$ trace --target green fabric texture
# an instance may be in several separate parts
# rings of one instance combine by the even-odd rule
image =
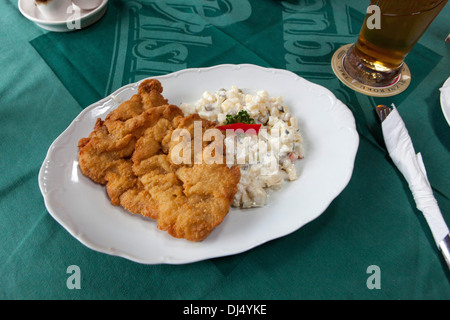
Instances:
[[[439,252],[424,218],[417,209],[407,184],[388,156],[374,108],[379,104],[396,105],[407,126],[417,152],[422,153],[428,176],[445,220],[450,226],[450,128],[441,111],[439,89],[448,77],[450,68],[450,44],[445,43],[450,9],[448,4],[405,60],[412,73],[412,85],[404,92],[392,98],[372,98],[347,89],[333,74],[330,62],[333,54],[340,46],[356,41],[368,3],[356,0],[290,1],[256,0],[189,1],[109,0],[107,14],[97,23],[87,28],[68,33],[57,33],[45,31],[23,17],[18,10],[17,1],[8,0],[0,2],[5,27],[0,30],[2,45],[0,83],[0,215],[0,298],[9,299],[450,299],[450,273]],[[144,265],[93,251],[76,240],[48,214],[38,186],[37,175],[51,143],[83,109],[126,84],[150,77],[188,68],[206,67],[226,63],[246,63],[289,70],[329,89],[350,108],[355,118],[360,139],[353,175],[348,185],[320,217],[293,233],[240,254],[182,265]],[[81,271],[81,289],[69,289],[66,284],[69,275],[66,271],[69,265],[78,265]],[[381,289],[368,289],[368,266],[377,265],[381,271]]]

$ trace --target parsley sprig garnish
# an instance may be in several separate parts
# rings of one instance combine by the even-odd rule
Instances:
[[[224,122],[225,125],[230,124],[238,123],[253,124],[255,123],[254,119],[252,119],[249,115],[247,111],[243,110],[242,109],[239,113],[233,116],[234,115],[226,115],[226,119]]]

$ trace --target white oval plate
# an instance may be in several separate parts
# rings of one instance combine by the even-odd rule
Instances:
[[[443,111],[444,116],[450,126],[450,77],[449,77],[440,89],[441,93],[440,98],[442,113]]]
[[[322,214],[332,201],[347,185],[352,175],[359,139],[351,111],[328,90],[310,82],[286,70],[270,69],[252,65],[221,65],[208,68],[188,69],[155,78],[161,81],[164,89],[163,95],[173,104],[196,101],[206,89],[212,92],[235,85],[244,90],[267,90],[271,96],[281,96],[299,121],[299,126],[304,138],[305,158],[297,161],[300,176],[298,180],[285,183],[282,189],[272,194],[266,207],[245,210],[232,208],[223,222],[204,241],[196,243],[174,238],[167,233],[157,229],[155,221],[138,215],[133,215],[122,208],[112,206],[103,186],[95,184],[81,173],[78,166],[78,152],[77,145],[80,138],[89,136],[98,117],[103,119],[112,110],[136,93],[139,83],[126,85],[107,97],[83,110],[63,133],[51,145],[39,173],[39,185],[49,212],[72,235],[89,248],[105,253],[123,257],[136,262],[148,264],[180,264],[239,253],[295,231]]]
[[[19,0],[18,5],[19,10],[22,14],[25,17],[40,27],[46,30],[56,32],[68,32],[78,30],[75,26],[79,25],[81,30],[93,24],[103,17],[107,9],[108,0],[103,0],[99,6],[91,10],[83,10],[79,9],[79,17],[75,20],[73,19],[75,11],[68,13],[57,20],[51,21],[44,18],[35,4],[35,0]]]

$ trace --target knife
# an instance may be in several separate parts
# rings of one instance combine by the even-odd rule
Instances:
[[[402,173],[408,183],[415,200],[417,208],[422,212],[430,228],[437,246],[442,254],[447,265],[450,271],[450,237],[449,230],[443,218],[437,202],[434,197],[432,189],[427,177],[425,167],[420,153],[416,154],[414,150],[412,142],[405,125],[394,105],[392,109],[384,105],[380,105],[375,109],[381,121],[383,134],[387,149],[391,158],[397,167]]]

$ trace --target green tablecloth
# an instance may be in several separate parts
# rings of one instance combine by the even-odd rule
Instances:
[[[7,299],[450,299],[449,272],[437,248],[424,218],[416,208],[406,183],[387,155],[374,109],[377,104],[396,104],[407,126],[417,151],[422,153],[428,176],[445,219],[450,224],[450,129],[440,109],[439,89],[450,74],[450,44],[443,42],[449,31],[450,6],[445,8],[407,58],[413,77],[411,85],[404,93],[392,98],[371,98],[352,91],[343,86],[333,74],[330,63],[332,55],[339,47],[356,40],[369,1],[345,0],[276,1],[272,0],[164,1],[139,0],[131,1],[109,0],[107,13],[99,22],[85,29],[69,33],[53,33],[41,29],[20,14],[16,0],[0,1],[1,22],[0,89],[0,214],[0,298]],[[88,249],[74,238],[47,213],[38,185],[38,172],[51,143],[84,108],[130,82],[187,68],[212,66],[225,63],[247,63],[289,70],[329,89],[350,108],[356,120],[360,141],[353,175],[348,185],[321,216],[294,233],[240,254],[183,265],[143,265]],[[67,267],[77,265],[81,275],[81,289],[69,289]],[[367,284],[372,272],[370,266],[378,266],[380,288],[370,289]]]

